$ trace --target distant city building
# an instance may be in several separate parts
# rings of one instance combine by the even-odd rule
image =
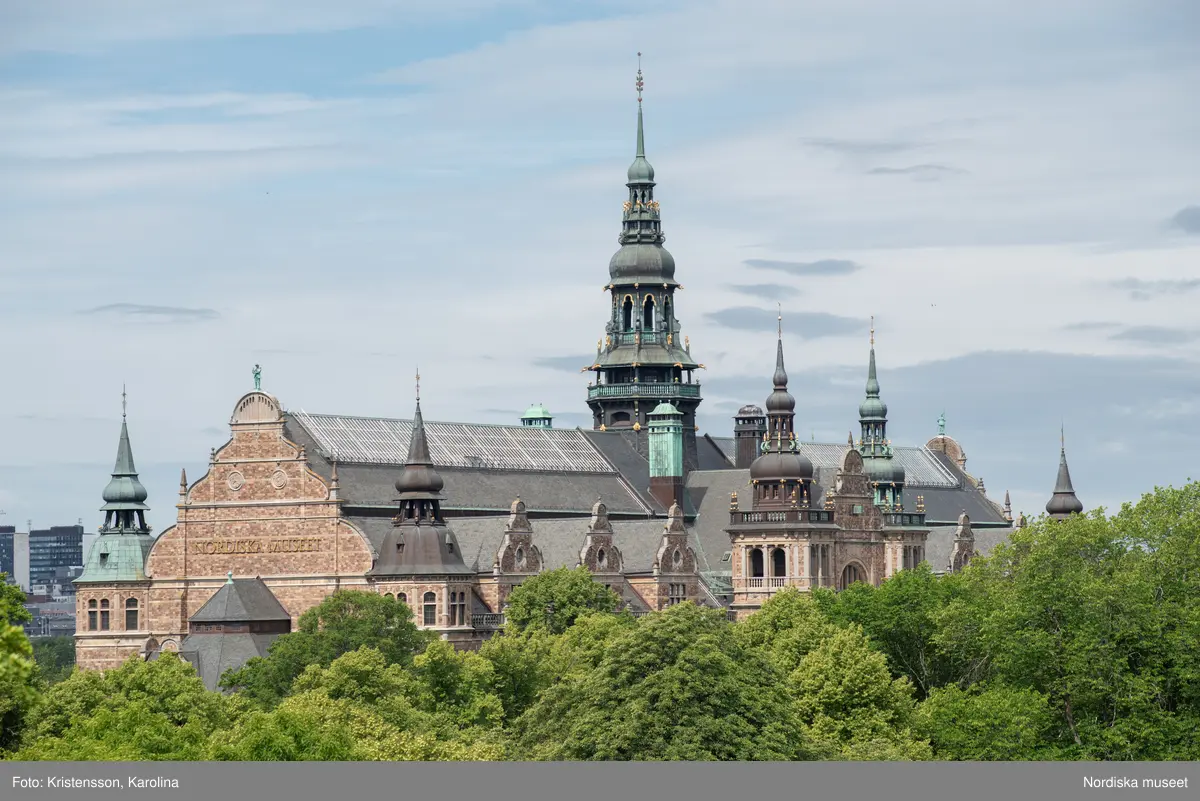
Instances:
[[[610,262],[605,337],[598,342],[585,399],[594,419],[591,430],[554,428],[549,411],[537,403],[510,426],[425,421],[418,396],[411,420],[289,411],[261,386],[261,367],[254,366],[254,389],[234,403],[228,440],[210,451],[206,472],[194,482],[181,474],[175,522],[155,539],[145,521],[147,493],[135,470],[127,423],[122,421],[116,464],[103,494],[105,518],[76,583],[77,663],[84,668],[108,669],[131,657],[180,651],[212,686],[219,673],[265,651],[270,639],[295,628],[301,615],[340,588],[378,593],[407,603],[418,625],[463,648],[475,648],[502,625],[508,596],[523,581],[549,569],[584,566],[636,616],[684,602],[725,609],[731,618],[750,614],[779,590],[873,584],[925,562],[937,573],[960,569],[1013,531],[1011,507],[988,498],[982,481],[966,473],[966,455],[939,418],[937,435],[921,446],[892,445],[877,375],[873,331],[864,400],[857,409],[861,434],[841,443],[800,442],[795,435],[796,402],[788,389],[782,329],[778,332],[773,389],[763,405],[741,406],[728,437],[697,432],[695,413],[702,399],[687,336],[680,341],[674,259],[665,251],[653,169],[645,157],[639,71],[637,154],[628,172],[619,251]],[[764,375],[771,360],[764,346]]]
[[[12,526],[0,526],[0,572],[6,575],[8,583],[18,583],[15,577],[15,541],[16,529]]]
[[[61,587],[64,574],[63,568],[78,567],[83,565],[83,525],[55,526],[46,529],[36,529],[29,532],[29,581],[31,591],[34,587],[55,585]],[[70,579],[65,586],[70,587]]]

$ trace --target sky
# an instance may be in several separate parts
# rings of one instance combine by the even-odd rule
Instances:
[[[1076,488],[1086,507],[1116,509],[1158,486],[1188,482],[1200,447],[1200,102],[1200,6],[1189,0],[989,0],[968,4],[946,0],[615,0],[603,3],[538,0],[40,0],[0,0],[0,510],[0,525],[97,524],[116,449],[125,386],[131,437],[157,531],[173,524],[180,468],[202,476],[210,449],[226,442],[229,416],[261,363],[264,387],[294,411],[408,418],[419,364],[426,418],[513,424],[531,402],[546,403],[559,426],[590,425],[582,366],[590,362],[607,317],[607,263],[617,245],[626,169],[635,151],[637,52],[644,53],[646,143],[681,291],[676,310],[702,370],[701,431],[728,437],[737,407],[766,399],[773,370],[777,302],[781,304],[788,367],[801,437],[840,443],[857,424],[873,314],[882,391],[895,443],[919,445],[935,434],[940,412],[994,499],[1010,490],[1015,511],[1040,512],[1053,486],[1063,434]]]

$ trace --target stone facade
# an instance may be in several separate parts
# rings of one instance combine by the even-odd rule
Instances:
[[[923,514],[889,510],[876,505],[860,452],[848,444],[834,487],[828,491],[822,504],[793,503],[790,509],[759,509],[757,501],[749,511],[741,511],[736,493],[731,497],[729,534],[731,538],[734,599],[731,608],[739,619],[755,612],[774,594],[787,587],[809,592],[815,587],[842,589],[859,581],[877,586],[900,569],[915,567],[922,560],[926,535]],[[764,494],[756,486],[755,501]]]

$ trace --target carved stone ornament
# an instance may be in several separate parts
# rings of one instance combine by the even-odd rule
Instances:
[[[276,470],[271,477],[270,482],[273,487],[278,490],[282,490],[288,483],[288,477],[283,470]]]
[[[233,471],[228,475],[227,484],[232,491],[239,491],[246,483],[244,476],[238,471]]]

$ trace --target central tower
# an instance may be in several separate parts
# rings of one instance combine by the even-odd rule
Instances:
[[[675,260],[665,248],[659,204],[654,198],[654,170],[645,157],[642,100],[643,79],[639,63],[636,82],[638,104],[636,156],[627,173],[628,198],[624,203],[620,247],[609,263],[610,282],[604,287],[611,299],[610,315],[593,364],[584,369],[596,372],[596,380],[588,387],[588,402],[593,414],[594,428],[631,430],[636,433],[639,452],[648,457],[648,416],[662,402],[670,402],[682,416],[684,470],[693,469],[697,465],[696,410],[701,400],[699,383],[693,382],[693,371],[704,366],[693,361],[687,337],[681,337],[681,325],[675,314],[675,291],[682,288],[675,279]]]

